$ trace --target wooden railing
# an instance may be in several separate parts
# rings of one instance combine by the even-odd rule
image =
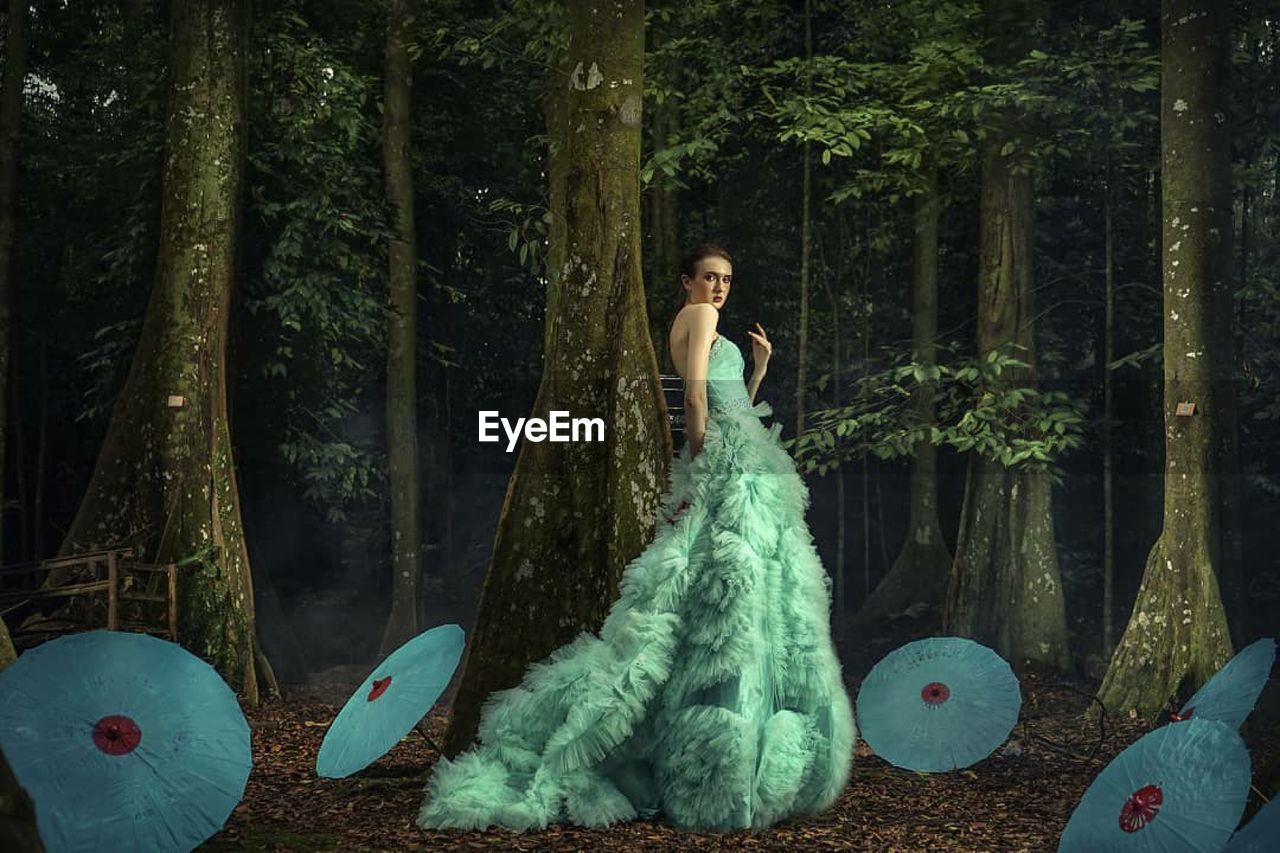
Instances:
[[[668,410],[668,419],[673,439],[673,449],[677,454],[686,440],[686,417],[684,409],[684,385],[683,380],[679,375],[669,374],[660,374],[660,381],[664,397]]]
[[[177,641],[177,569],[175,564],[148,564],[132,560],[132,549],[110,549],[33,562],[0,566],[0,618],[28,603],[106,593],[106,628],[113,630],[136,630]],[[104,626],[68,624],[65,620],[54,619],[45,624],[8,624],[15,646],[21,648],[35,644],[54,635]],[[68,581],[51,587],[42,587],[47,573],[55,569],[70,569]],[[162,617],[126,619],[137,611],[153,610],[152,604],[164,604]]]

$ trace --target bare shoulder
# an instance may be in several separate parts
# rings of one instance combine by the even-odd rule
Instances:
[[[683,307],[677,315],[675,323],[688,326],[691,330],[696,328],[701,331],[713,331],[717,326],[720,313],[716,307],[709,303],[692,303]]]

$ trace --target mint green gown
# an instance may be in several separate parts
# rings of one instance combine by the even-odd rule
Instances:
[[[708,368],[709,415],[703,451],[693,459],[686,444],[673,463],[655,538],[623,571],[619,594],[598,635],[587,631],[527,668],[520,685],[491,694],[482,706],[477,743],[452,760],[440,756],[429,779],[416,824],[425,829],[478,829],[498,825],[522,832],[560,823],[597,827],[655,815],[683,829],[709,831],[767,827],[789,816],[821,813],[834,803],[848,781],[856,734],[853,714],[830,633],[831,583],[814,548],[805,520],[809,492],[779,440],[780,425],[763,426],[759,417],[772,413],[766,402],[751,406],[739,347],[720,335],[713,343]]]

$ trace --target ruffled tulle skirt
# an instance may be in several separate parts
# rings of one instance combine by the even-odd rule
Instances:
[[[529,667],[519,685],[491,694],[482,707],[477,743],[453,760],[440,757],[429,779],[417,822],[421,828],[484,828],[497,824],[520,832],[562,821],[595,828],[654,814],[688,830],[764,828],[788,816],[819,813],[834,803],[848,780],[856,730],[830,631],[831,586],[805,522],[809,493],[779,439],[779,424],[767,429],[760,421],[769,405],[712,408],[703,451],[691,459],[688,445],[676,456],[654,541],[624,569],[619,595],[598,635],[587,631]]]

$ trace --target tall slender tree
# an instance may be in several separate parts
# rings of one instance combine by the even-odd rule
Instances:
[[[652,537],[657,508],[672,449],[646,311],[641,269],[639,171],[644,20],[642,0],[620,0],[605,16],[588,0],[569,0],[569,74],[551,87],[565,98],[563,106],[548,106],[548,116],[560,115],[551,140],[565,160],[552,162],[552,241],[561,236],[564,245],[548,254],[559,273],[550,302],[548,344],[532,416],[546,419],[553,409],[604,420],[605,441],[523,442],[499,518],[493,560],[482,591],[464,673],[455,701],[444,752],[454,756],[473,740],[482,703],[493,691],[515,685],[529,662],[541,658],[585,629],[598,630],[616,594],[622,571]]]
[[[1161,10],[1161,105],[1163,388],[1165,463],[1162,531],[1150,552],[1131,617],[1112,658],[1099,694],[1103,705],[1114,712],[1135,709],[1146,717],[1156,716],[1179,691],[1203,684],[1231,655],[1232,645],[1216,573],[1219,564],[1218,443],[1215,433],[1223,413],[1216,361],[1215,311],[1221,289],[1230,281],[1232,212],[1228,86],[1230,70],[1230,14],[1209,0],[1163,0]]]
[[[799,326],[797,350],[796,423],[796,436],[804,435],[806,401],[808,332],[809,328],[809,296],[811,240],[811,171],[810,142],[806,137],[802,146],[801,244],[799,310]],[[812,63],[812,18],[810,0],[805,0],[804,13],[805,39],[805,96],[810,97],[812,93],[812,70],[808,63]]]
[[[922,440],[914,447],[910,467],[910,510],[906,539],[888,574],[881,580],[855,617],[855,625],[868,626],[919,601],[940,607],[945,597],[947,573],[953,559],[944,540],[938,513],[936,448],[930,440]],[[939,204],[936,169],[930,168],[924,171],[924,191],[915,196],[912,283],[912,360],[927,370],[936,365]],[[933,385],[927,381],[921,384],[912,401],[920,424],[933,425],[935,418],[935,397]]]
[[[386,404],[393,579],[391,607],[379,650],[383,657],[417,634],[417,594],[420,566],[419,501],[416,404],[417,254],[414,215],[410,130],[411,124],[412,60],[410,52],[414,20],[410,0],[388,0],[387,9],[384,82],[383,155],[391,235],[388,250],[390,305],[388,320],[387,396]]]
[[[63,554],[128,543],[144,560],[183,562],[179,583],[180,633],[183,644],[207,659],[254,705],[258,697],[254,649],[254,601],[249,559],[245,543],[227,409],[227,339],[241,211],[245,148],[246,59],[249,22],[247,0],[192,0],[170,5],[168,54],[169,72],[160,238],[155,277],[139,341],[123,390],[117,400],[88,488],[61,548]]]
[[[6,17],[5,64],[0,93],[0,564],[4,563],[4,480],[7,426],[9,418],[8,401],[8,382],[11,354],[13,350],[11,312],[13,301],[13,264],[17,209],[17,164],[27,52],[27,23],[29,3],[24,0],[10,0]],[[14,649],[6,626],[0,618],[0,668],[14,658]]]
[[[1012,468],[980,454],[971,454],[944,617],[945,631],[987,643],[1018,668],[1031,661],[1067,669],[1071,662],[1066,633],[1065,608],[1056,553],[1050,481],[1046,473]],[[1024,110],[1008,105],[995,113],[982,146],[978,289],[977,346],[980,356],[997,350],[1015,355],[1029,366],[1013,370],[1007,382],[1030,387],[1036,383],[1033,290],[1035,232],[1034,177],[1030,161],[1032,139]],[[1034,0],[986,0],[983,7],[990,29],[992,61],[1010,63],[1030,52]]]

